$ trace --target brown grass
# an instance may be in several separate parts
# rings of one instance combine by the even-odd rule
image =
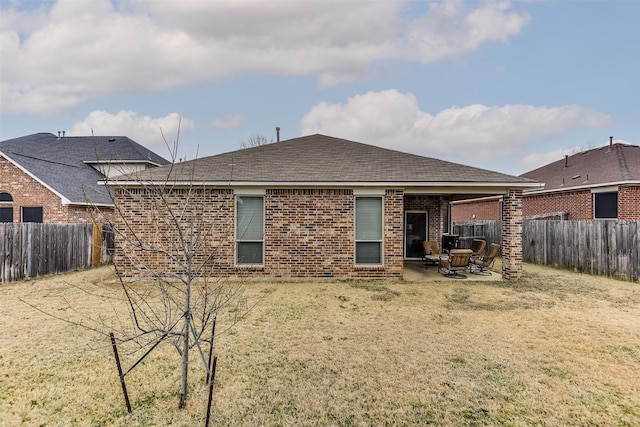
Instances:
[[[377,426],[381,425],[492,426],[632,426],[640,424],[640,285],[526,264],[524,279],[507,282],[452,282],[360,281],[247,283],[246,298],[265,297],[231,332],[219,337],[216,346],[219,359],[212,425],[225,426]],[[178,358],[171,346],[163,346],[126,378],[135,413],[127,416],[109,342],[91,332],[53,319],[18,301],[19,297],[58,315],[80,320],[88,311],[107,320],[114,315],[108,304],[69,285],[94,283],[110,293],[116,286],[110,267],[67,275],[0,286],[0,426],[203,426],[206,400],[202,366],[195,352],[190,375],[192,391],[187,410],[178,410]],[[73,299],[81,314],[64,307],[64,297]],[[131,365],[135,355],[125,355],[125,365]]]

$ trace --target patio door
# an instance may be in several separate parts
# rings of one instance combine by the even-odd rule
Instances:
[[[428,216],[426,211],[405,211],[405,234],[404,255],[405,259],[421,259],[423,255],[422,242],[428,239]]]

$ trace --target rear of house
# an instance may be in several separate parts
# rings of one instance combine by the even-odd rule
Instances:
[[[521,190],[539,185],[530,180],[322,135],[312,135],[294,139],[149,170],[107,180],[115,192],[119,213],[115,227],[122,232],[116,244],[115,261],[121,274],[137,275],[146,266],[175,269],[179,262],[137,249],[137,242],[164,242],[168,245],[184,238],[167,219],[180,212],[183,224],[190,221],[202,224],[198,236],[206,234],[209,253],[200,252],[195,255],[211,275],[236,275],[246,273],[268,277],[402,277],[404,260],[421,258],[421,241],[439,238],[449,230],[449,201],[473,196],[502,194],[505,199],[504,220],[506,230],[503,250],[505,278],[516,278],[521,274],[522,249],[521,240]],[[173,245],[172,254],[180,250]]]

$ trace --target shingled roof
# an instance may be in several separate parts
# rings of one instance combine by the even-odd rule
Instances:
[[[93,204],[110,205],[112,202],[104,186],[99,186],[98,182],[105,177],[89,164],[102,163],[144,163],[152,165],[166,165],[168,161],[125,136],[105,136],[59,137],[50,133],[38,133],[0,142],[0,153],[14,164],[65,199],[63,202],[82,205],[87,203],[85,194]]]
[[[572,189],[597,187],[627,183],[640,183],[640,146],[617,143],[580,152],[521,175],[521,177],[540,181],[545,187],[531,191],[564,191]]]
[[[477,168],[374,146],[338,138],[316,134],[185,162],[174,165],[173,170],[168,166],[143,171],[145,180],[156,181],[167,179],[176,182],[196,182],[208,184],[261,185],[360,185],[380,184],[420,186],[480,183],[521,187],[529,187],[536,184],[531,180]],[[117,177],[110,181],[114,184],[133,179],[133,175]]]

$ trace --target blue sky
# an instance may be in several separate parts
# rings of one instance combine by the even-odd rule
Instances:
[[[0,0],[0,140],[36,133],[64,131],[69,135],[126,135],[168,158],[162,135],[173,144],[180,123],[178,158],[195,158],[234,150],[256,134],[275,140],[278,125],[282,139],[319,133],[517,175],[577,151],[606,144],[611,136],[618,142],[640,145],[640,0],[586,1],[319,1],[73,0],[39,1]]]

